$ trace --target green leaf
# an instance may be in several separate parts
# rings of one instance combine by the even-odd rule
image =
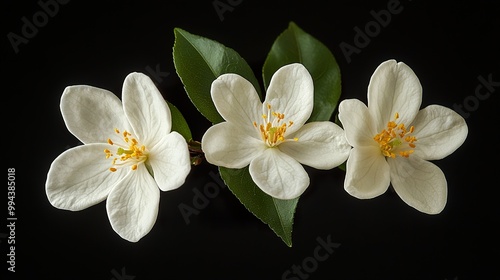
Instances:
[[[194,105],[200,112],[205,117],[213,123],[218,123],[224,121],[216,109],[211,97],[210,91],[212,82],[218,77],[225,73],[235,73],[240,75],[250,81],[254,86],[260,96],[260,86],[251,68],[241,56],[235,51],[217,42],[188,32],[179,28],[174,28],[175,40],[173,50],[173,55],[176,71],[182,82],[189,97]]]
[[[288,200],[282,200],[274,198],[264,193],[253,181],[248,171],[248,167],[241,169],[231,169],[219,167],[220,174],[225,183],[233,193],[247,209],[263,222],[267,224],[283,241],[287,246],[292,247],[292,234],[294,214],[299,198]]]
[[[185,119],[182,114],[177,107],[176,107],[171,103],[167,101],[167,103],[171,112],[172,124],[172,131],[175,131],[182,135],[185,139],[187,143],[188,142],[192,139],[192,135],[189,127]]]
[[[289,27],[277,37],[267,57],[263,67],[263,76],[265,88],[267,88],[273,74],[282,66],[292,63],[302,63],[308,70],[313,78],[315,90],[314,99],[314,109],[308,121],[326,121],[330,119],[337,105],[341,92],[341,83],[340,70],[335,58],[328,48],[322,43],[301,29],[295,23],[290,22]]]

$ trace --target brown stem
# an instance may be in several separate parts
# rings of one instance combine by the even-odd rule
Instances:
[[[201,142],[193,140],[189,140],[191,141],[188,141],[188,148],[190,153],[191,159],[191,164],[195,166],[196,166],[202,163],[204,158],[204,153],[202,149],[201,148]]]

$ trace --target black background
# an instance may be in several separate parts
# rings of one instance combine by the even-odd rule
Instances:
[[[498,163],[498,100],[499,86],[481,89],[481,100],[474,96],[480,76],[500,83],[499,62],[499,5],[494,1],[436,1],[400,0],[401,12],[392,16],[387,26],[381,27],[365,46],[347,59],[339,46],[343,42],[355,47],[355,27],[362,29],[375,19],[370,12],[386,9],[389,1],[333,1],[329,4],[317,1],[218,1],[235,5],[219,16],[212,1],[128,1],[106,2],[73,0],[59,6],[53,15],[40,16],[41,6],[35,1],[2,1],[2,91],[4,115],[3,146],[7,168],[16,168],[16,273],[7,272],[8,228],[1,226],[1,269],[12,279],[243,279],[282,279],[283,273],[296,265],[310,265],[319,238],[341,244],[327,259],[295,279],[500,279],[498,255],[498,182],[493,179]],[[130,243],[120,238],[109,225],[104,202],[79,212],[62,211],[52,207],[46,198],[44,184],[50,163],[64,150],[80,144],[66,129],[59,110],[60,96],[66,86],[84,84],[100,87],[120,95],[123,80],[128,73],[138,71],[154,77],[147,69],[159,69],[163,74],[155,80],[162,94],[182,111],[192,128],[194,137],[199,140],[210,124],[197,111],[187,97],[173,65],[172,50],[174,40],[173,27],[180,27],[192,33],[213,39],[237,51],[251,66],[259,78],[266,55],[274,40],[291,21],[322,42],[336,55],[342,74],[342,98],[358,98],[366,103],[366,89],[371,75],[380,62],[393,58],[406,63],[416,72],[423,86],[423,106],[438,104],[452,108],[457,104],[467,104],[469,133],[467,140],[455,153],[436,163],[448,177],[448,204],[442,213],[434,216],[423,214],[406,205],[395,193],[390,192],[371,200],[356,200],[343,190],[344,173],[340,170],[318,171],[310,169],[311,185],[298,203],[293,234],[293,247],[289,248],[264,224],[247,211],[226,187],[186,224],[178,208],[180,204],[193,205],[194,189],[203,191],[203,187],[214,180],[209,174],[217,172],[216,167],[205,163],[193,169],[185,185],[174,191],[161,193],[159,217],[152,231],[137,243]],[[7,36],[11,32],[21,36],[25,18],[32,23],[34,14],[40,26],[16,51]],[[3,191],[3,221],[7,219],[7,185]]]

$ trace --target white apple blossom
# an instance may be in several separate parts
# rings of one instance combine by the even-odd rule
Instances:
[[[350,147],[345,138],[344,131],[337,125],[328,121],[306,123],[312,112],[314,103],[314,91],[312,78],[303,64],[293,63],[278,69],[271,79],[264,102],[261,102],[255,89],[251,83],[237,74],[222,74],[211,85],[211,96],[218,111],[225,121],[214,125],[207,130],[202,139],[202,148],[208,162],[214,165],[237,169],[249,166],[249,171],[253,180],[260,189],[271,196],[280,199],[292,199],[301,195],[309,185],[310,179],[302,164],[318,169],[331,169],[343,163],[349,154]]]
[[[63,118],[69,131],[84,144],[65,151],[54,160],[49,170],[46,183],[46,194],[51,204],[57,208],[74,211],[82,210],[106,200],[106,209],[112,227],[122,238],[135,243],[148,233],[155,224],[159,208],[160,190],[165,191],[176,189],[183,184],[191,168],[187,143],[179,133],[171,131],[171,116],[169,108],[162,96],[149,77],[140,73],[131,73],[125,78],[122,95],[123,104],[117,96],[106,90],[85,85],[69,86],[63,92],[60,105]]]
[[[428,214],[438,214],[444,209],[447,199],[447,182],[442,170],[430,161],[444,158],[460,147],[467,137],[468,129],[465,121],[459,114],[448,108],[438,105],[431,105],[419,110],[422,102],[422,87],[415,73],[405,63],[388,60],[378,66],[371,78],[368,88],[368,106],[356,99],[343,100],[339,106],[339,118],[342,123],[348,141],[353,147],[346,166],[345,190],[353,196],[362,199],[369,199],[383,194],[391,184],[401,199],[411,207]]]

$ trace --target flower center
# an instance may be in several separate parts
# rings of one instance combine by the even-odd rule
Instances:
[[[397,124],[396,122],[399,117],[399,113],[396,113],[393,121],[389,121],[386,128],[384,129],[373,138],[379,145],[381,151],[384,156],[394,158],[398,155],[407,158],[413,153],[416,146],[414,142],[417,141],[416,137],[411,135],[414,131],[414,126],[411,126],[408,130],[403,123]]]
[[[274,147],[278,145],[283,142],[288,141],[285,139],[285,135],[287,128],[293,126],[293,121],[284,122],[285,115],[281,113],[272,111],[271,109],[271,105],[267,104],[268,113],[262,115],[262,120],[259,126],[255,120],[253,123],[254,127],[256,127],[263,141],[270,147]],[[298,138],[294,138],[293,141],[298,141]]]
[[[104,152],[107,158],[105,159],[112,158],[112,166],[108,169],[112,172],[116,172],[118,168],[125,166],[131,166],[131,170],[137,170],[138,165],[146,161],[148,156],[148,153],[144,145],[140,145],[136,139],[132,137],[131,133],[127,131],[123,131],[122,134],[117,128],[114,133],[121,134],[123,142],[124,143],[114,143],[109,137],[107,141],[111,146],[117,146],[116,152],[112,153],[110,149],[105,149]]]

